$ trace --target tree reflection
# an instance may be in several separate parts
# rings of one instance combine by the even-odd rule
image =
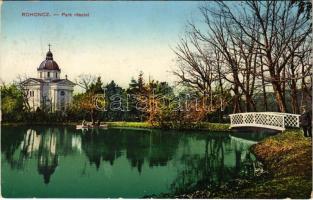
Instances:
[[[17,168],[21,168],[24,166],[18,163],[20,159],[15,159],[14,156],[14,154],[18,148],[19,148],[24,137],[24,133],[28,130],[23,127],[20,128],[21,131],[16,131],[15,127],[5,127],[5,131],[4,132],[4,127],[2,127],[1,138],[1,148],[2,158],[3,158],[8,161],[9,164],[12,169]]]
[[[122,144],[125,142],[121,138],[119,133],[110,134],[105,130],[92,130],[85,132],[82,136],[82,149],[85,153],[89,160],[90,165],[95,164],[97,170],[99,169],[102,161],[106,161],[110,163],[110,165],[113,165],[115,160],[116,159],[121,156],[121,152],[124,145]]]
[[[140,174],[142,171],[142,167],[144,163],[145,157],[146,159],[149,155],[150,144],[149,135],[149,131],[147,131],[147,132],[139,134],[138,133],[132,134],[125,134],[126,140],[125,148],[126,150],[126,157],[129,161],[131,163],[131,167],[133,168],[137,168],[137,170]]]
[[[149,165],[150,167],[157,166],[166,166],[168,161],[172,160],[173,157],[176,152],[181,138],[176,134],[178,133],[170,132],[163,133],[160,131],[155,131],[155,133],[150,135],[150,142],[149,161]]]
[[[91,165],[94,164],[98,170],[103,160],[106,161],[113,165],[115,160],[121,156],[124,151],[131,167],[136,168],[139,173],[142,173],[142,168],[145,162],[148,161],[149,167],[160,166],[164,166],[171,160],[177,149],[179,142],[179,138],[176,134],[163,133],[160,131],[138,130],[109,129],[111,130],[99,130],[98,133],[90,131],[85,132],[82,137],[82,148],[88,158]]]

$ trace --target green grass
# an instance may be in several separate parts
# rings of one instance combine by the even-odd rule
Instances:
[[[229,124],[212,123],[206,122],[202,122],[200,123],[196,123],[191,126],[191,128],[187,128],[185,129],[196,130],[200,130],[219,131],[225,132],[226,131],[230,131],[229,128]],[[138,128],[161,128],[156,124],[153,125],[147,122],[131,122],[121,121],[119,122],[105,122],[107,123],[109,127],[119,127]]]
[[[122,121],[118,122],[105,122],[107,123],[109,127],[120,127],[137,128],[154,128],[150,123],[146,122],[129,122]]]
[[[218,123],[202,122],[201,122],[198,127],[200,129],[208,130],[213,131],[221,131],[225,132],[226,131],[230,131],[230,124]]]

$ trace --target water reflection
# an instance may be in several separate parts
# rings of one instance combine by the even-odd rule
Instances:
[[[32,129],[28,129],[20,146],[19,165],[23,165],[24,161],[35,155],[38,160],[37,165],[38,169],[38,173],[42,175],[44,179],[44,184],[48,184],[50,180],[50,177],[54,172],[58,164],[58,156],[56,151],[56,147],[57,141],[56,134],[49,129],[46,134],[40,135],[36,131]]]
[[[148,161],[150,167],[157,166],[165,166],[169,160],[171,160],[177,148],[179,141],[179,137],[174,134],[164,134],[161,132],[153,132],[141,130],[133,130],[113,129],[109,131],[103,131],[100,133],[95,131],[85,132],[82,136],[82,148],[88,157],[90,165],[94,164],[98,170],[103,160],[113,165],[115,160],[125,153],[125,157],[128,159],[130,167],[136,168],[139,173],[141,173],[143,164]]]
[[[22,156],[23,154],[26,159],[29,155],[31,157],[33,152],[36,151],[38,151],[40,144],[41,139],[41,135],[38,135],[35,130],[29,129],[28,129],[26,133],[22,142],[21,143],[21,150]]]
[[[170,179],[167,192],[180,193],[194,187],[202,187],[208,184],[215,185],[219,185],[234,177],[241,176],[253,176],[255,167],[255,158],[249,151],[252,142],[246,138],[241,138],[227,134],[188,133],[171,131],[164,132],[156,130],[132,130],[120,129],[98,130],[91,130],[84,132],[79,132],[70,128],[64,127],[62,128],[20,128],[20,131],[10,128],[3,129],[2,138],[2,143],[1,150],[4,157],[2,162],[8,163],[12,170],[23,170],[31,160],[37,162],[37,172],[42,178],[44,184],[48,185],[53,177],[53,175],[58,167],[62,167],[62,161],[66,159],[71,159],[69,155],[77,155],[86,161],[70,166],[73,168],[83,168],[83,172],[79,174],[64,174],[64,176],[85,176],[87,170],[94,169],[97,173],[104,168],[100,167],[106,163],[113,168],[118,160],[127,160],[123,167],[137,170],[139,180],[142,176],[143,170],[158,168],[169,168],[168,177],[175,177]],[[154,180],[163,177],[153,177]],[[172,169],[174,175],[170,174]],[[93,183],[91,179],[89,184]],[[63,160],[59,160],[61,156]]]
[[[43,175],[45,185],[46,184],[48,184],[50,180],[50,176],[54,173],[55,170],[58,165],[58,155],[56,151],[57,140],[55,131],[53,130],[48,130],[48,132],[47,133],[42,135],[42,139],[39,146],[38,153],[38,173],[42,175]],[[37,133],[34,131],[30,131],[32,132]]]
[[[12,150],[16,144],[10,144],[10,140],[1,143],[3,144],[7,143],[3,149],[2,147],[2,153],[5,153],[7,161],[8,161],[13,169],[18,169],[23,170],[28,161],[33,158],[37,160],[37,168],[38,174],[42,175],[44,183],[47,184],[50,182],[50,177],[55,171],[59,163],[58,158],[60,153],[62,155],[67,155],[71,153],[76,151],[81,152],[81,136],[74,134],[68,134],[67,129],[52,128],[48,128],[44,129],[28,129],[26,130],[22,140],[20,142],[19,149],[17,146],[14,152]],[[6,136],[6,133],[2,134]]]

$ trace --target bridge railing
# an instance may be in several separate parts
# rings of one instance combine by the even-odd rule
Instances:
[[[285,117],[285,127],[300,127],[300,115],[296,114],[294,114],[284,113],[286,114]]]
[[[257,127],[273,129],[278,130],[285,130],[286,127],[299,127],[299,116],[301,115],[285,113],[271,112],[249,112],[247,113],[242,113],[230,114],[231,128],[234,127]]]

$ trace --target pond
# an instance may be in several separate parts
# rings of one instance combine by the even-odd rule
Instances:
[[[240,133],[236,134],[220,133],[210,133],[206,131],[173,131],[124,129],[91,130],[83,132],[70,127],[42,127],[38,126],[30,127],[2,127],[1,140],[1,192],[4,197],[86,197],[137,198],[164,193],[170,193],[185,192],[194,187],[199,188],[206,185],[219,185],[239,176],[253,176],[254,172],[255,157],[249,151],[249,147],[256,141],[266,137],[267,133]]]

